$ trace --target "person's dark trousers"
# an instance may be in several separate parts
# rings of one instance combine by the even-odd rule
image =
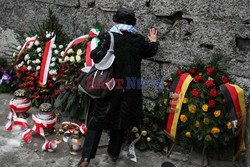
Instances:
[[[85,161],[90,161],[90,159],[94,159],[98,148],[98,146],[101,136],[102,132],[102,130],[94,130],[88,129],[85,139],[82,152],[82,159]],[[118,130],[116,131],[110,131],[110,137],[108,149],[108,154],[112,157],[117,157],[119,156],[122,145],[124,132],[123,130]]]
[[[117,157],[117,159],[120,153],[123,141],[124,132],[123,130],[119,130],[113,131],[111,129],[110,134],[110,138],[107,153],[108,151],[108,154],[112,157]]]

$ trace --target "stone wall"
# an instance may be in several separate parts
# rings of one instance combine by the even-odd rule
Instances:
[[[231,67],[228,71],[240,86],[246,90],[246,96],[249,107],[250,87],[250,0],[243,1],[239,0],[188,0],[190,1],[182,0],[7,0],[0,0],[0,51],[5,51],[4,47],[8,43],[15,41],[15,36],[14,32],[28,30],[29,26],[42,20],[46,17],[49,7],[57,15],[66,32],[72,37],[81,35],[86,27],[90,27],[97,21],[102,22],[108,28],[112,26],[112,16],[118,7],[131,7],[136,11],[137,21],[136,29],[146,36],[148,28],[154,25],[159,29],[159,39],[161,46],[157,55],[153,58],[144,60],[142,64],[142,72],[144,78],[166,78],[180,66],[188,64],[198,58],[206,61],[210,59],[210,55],[217,49],[221,49],[230,59],[228,63]],[[160,91],[154,90],[143,91],[145,97],[151,99],[155,99]],[[250,129],[250,124],[248,123],[248,132]],[[246,143],[250,144],[248,139]]]

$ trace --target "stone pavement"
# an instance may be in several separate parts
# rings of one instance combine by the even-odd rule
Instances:
[[[19,126],[14,126],[12,131],[7,131],[4,126],[7,119],[8,111],[9,113],[8,105],[9,101],[12,97],[12,95],[6,94],[0,94],[0,151],[1,149],[0,156],[1,167],[68,167],[75,167],[80,158],[80,155],[74,156],[69,154],[69,149],[67,143],[61,142],[54,153],[46,152],[42,152],[41,148],[44,141],[42,137],[33,134],[33,140],[31,144],[28,144],[23,141],[21,135],[23,131]],[[98,166],[103,167],[160,167],[163,162],[168,161],[175,163],[176,167],[193,166],[198,166],[200,163],[200,158],[201,158],[199,154],[195,154],[192,159],[191,165],[188,165],[187,162],[184,162],[185,156],[182,154],[174,153],[171,159],[167,158],[166,156],[159,153],[155,153],[151,151],[142,152],[136,151],[138,162],[136,163],[131,161],[127,159],[126,155],[127,155],[126,151],[122,151],[119,160],[115,163],[111,162],[106,153],[106,147],[100,147],[97,152],[95,160],[91,161],[90,167],[94,167]],[[214,167],[233,167],[242,166],[237,163],[218,161],[213,160],[209,162],[209,166]],[[105,145],[108,140],[108,136],[104,133],[101,140],[100,145]],[[55,134],[48,137],[50,139],[54,139],[56,138]],[[37,111],[32,108],[28,113],[33,113]],[[32,127],[30,117],[29,117],[28,121]]]

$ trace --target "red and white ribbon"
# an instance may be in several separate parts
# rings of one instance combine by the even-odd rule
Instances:
[[[54,140],[50,141],[46,138],[44,132],[44,128],[50,128],[55,126],[56,124],[57,118],[55,117],[54,119],[50,120],[42,120],[38,118],[34,115],[32,115],[32,118],[34,123],[34,127],[32,129],[28,129],[24,132],[22,136],[24,140],[28,143],[31,143],[32,141],[32,139],[30,135],[34,132],[35,132],[40,135],[45,139],[45,142],[42,147],[42,151],[47,151],[52,152],[56,150],[57,145]]]
[[[5,126],[8,131],[11,131],[12,129],[12,124],[17,125],[19,125],[25,128],[29,127],[28,126],[28,122],[24,119],[22,118],[18,118],[14,110],[12,110],[9,112],[8,119],[8,120]]]
[[[22,55],[30,43],[34,43],[36,41],[36,37],[32,37],[28,39],[23,46],[19,53],[17,57],[16,62],[20,59]]]
[[[28,124],[26,120],[22,118],[18,118],[16,114],[17,113],[21,113],[29,110],[31,106],[31,102],[27,99],[17,99],[13,98],[12,100],[11,98],[9,105],[10,111],[8,115],[8,120],[5,126],[7,130],[11,131],[12,129],[12,124],[17,125],[19,125],[26,128],[28,127]]]
[[[81,36],[75,39],[69,43],[65,50],[65,52],[63,56],[63,60],[66,55],[69,49],[70,49],[74,46],[83,42],[84,41],[88,41],[89,35],[85,35]]]
[[[72,48],[74,46],[78,44],[84,42],[82,41],[87,41],[86,53],[85,57],[86,67],[90,68],[91,67],[92,67],[94,63],[93,62],[91,58],[90,57],[91,51],[95,49],[97,47],[99,40],[97,37],[99,35],[100,31],[98,29],[92,28],[89,33],[88,35],[84,35],[77,38],[69,43],[65,50],[65,52],[63,56],[63,60],[64,58],[67,54],[68,50]],[[88,40],[91,39],[91,41]],[[90,38],[91,37],[93,38]]]
[[[47,42],[45,48],[42,61],[40,73],[39,82],[41,85],[45,85],[47,82],[48,74],[51,60],[52,54],[52,47],[55,41],[56,37],[55,35],[51,40]]]
[[[87,130],[87,128],[85,124],[83,122],[81,126],[73,122],[63,122],[62,124],[62,128],[68,125],[68,126],[72,126],[75,127],[67,130],[68,131],[72,133],[77,127],[81,132],[82,134],[86,134]]]

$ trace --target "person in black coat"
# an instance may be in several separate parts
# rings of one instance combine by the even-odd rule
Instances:
[[[114,73],[113,76],[116,81],[116,86],[105,98],[97,99],[93,99],[92,108],[90,112],[87,125],[88,129],[84,143],[82,154],[82,158],[79,164],[82,167],[88,166],[90,159],[95,157],[95,156],[103,129],[110,130],[110,139],[108,149],[108,153],[114,161],[119,156],[123,140],[123,135],[126,130],[135,126],[139,126],[142,121],[143,116],[142,107],[142,93],[140,88],[141,68],[141,60],[144,58],[151,57],[155,55],[158,49],[157,36],[157,30],[154,28],[150,28],[148,36],[148,41],[141,35],[137,33],[134,27],[136,20],[134,11],[129,9],[122,8],[117,10],[116,14],[113,16],[113,20],[116,24],[110,29],[114,36],[114,51],[115,59],[113,65],[113,69]],[[92,51],[91,56],[95,64],[96,63],[100,62],[105,55],[110,46],[111,38],[108,32],[99,35],[100,41],[97,48]]]

